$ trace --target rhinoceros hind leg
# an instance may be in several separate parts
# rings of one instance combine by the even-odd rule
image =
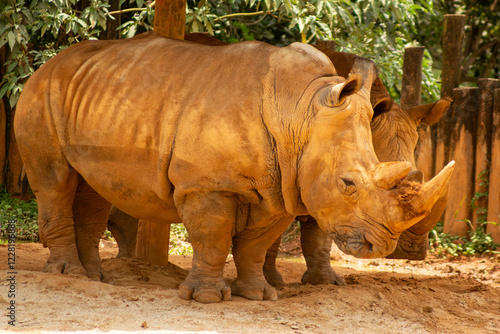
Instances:
[[[107,227],[117,242],[119,248],[119,252],[117,258],[135,257],[135,251],[137,238],[138,222],[137,218],[130,216],[113,206],[112,206],[109,213],[108,223]]]
[[[88,185],[84,179],[80,177],[73,204],[73,217],[75,225],[76,246],[77,246],[79,258],[89,277],[94,280],[98,281],[102,280],[105,281],[109,278],[102,268],[99,253],[99,243],[107,225],[107,220],[111,204],[107,201]]]
[[[325,232],[320,229],[314,218],[310,217],[306,219],[301,219],[301,245],[303,254],[307,264],[307,270],[304,274],[301,280],[301,284],[310,284],[314,285],[323,284],[331,284],[343,286],[346,285],[345,280],[332,269],[330,263],[330,254],[332,241]]]
[[[72,206],[73,197],[77,186],[78,175],[73,171],[67,173],[61,172],[59,176],[65,176],[64,181],[56,185],[48,184],[48,177],[43,178],[44,183],[39,183],[38,175],[34,173],[29,174],[31,186],[37,198],[39,217],[39,228],[40,238],[44,246],[49,248],[50,252],[49,258],[44,267],[44,272],[55,273],[62,273],[72,275],[86,275],[86,271],[81,264],[76,247]]]
[[[281,241],[281,235],[275,242],[267,251],[264,264],[263,271],[267,282],[272,286],[277,287],[281,287],[285,285],[283,279],[281,275],[278,271],[276,267],[276,260],[279,248]]]
[[[193,256],[192,269],[184,281],[179,287],[178,297],[186,300],[193,299],[199,302],[208,303],[231,299],[231,290],[223,279],[223,271],[230,247],[232,234],[237,208],[237,199],[224,193],[210,192],[206,193],[192,193],[182,196],[177,207],[183,222],[189,234],[189,238],[193,248]]]

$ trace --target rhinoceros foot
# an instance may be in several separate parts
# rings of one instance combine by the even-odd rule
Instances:
[[[212,278],[194,279],[190,272],[183,283],[179,286],[178,296],[183,299],[188,300],[194,299],[195,301],[203,303],[211,303],[218,302],[222,300],[226,301],[231,300],[231,290],[225,281],[221,278]]]
[[[269,268],[265,266],[263,272],[264,272],[264,276],[269,284],[274,287],[281,287],[285,285],[285,284],[281,275],[277,270],[276,267]]]
[[[385,258],[396,259],[421,260],[426,259],[428,247],[429,242],[428,237],[428,232],[421,235],[417,235],[409,230],[405,230],[401,235],[398,241],[398,243],[394,252]]]
[[[319,269],[315,269],[309,268],[303,275],[301,281],[302,284],[309,284],[313,285],[326,284],[332,284],[340,286],[345,286],[346,282],[342,276],[338,274],[329,266],[326,266]]]
[[[254,280],[256,279],[249,280],[238,278],[232,283],[231,288],[232,294],[237,296],[241,296],[251,300],[278,300],[277,290],[264,280]]]
[[[87,272],[78,260],[74,261],[66,259],[59,259],[55,260],[50,258],[45,265],[43,271],[49,273],[59,273],[66,274],[74,276],[87,276]]]

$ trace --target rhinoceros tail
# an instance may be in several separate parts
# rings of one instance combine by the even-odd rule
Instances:
[[[27,198],[27,196],[29,188],[29,184],[28,179],[24,166],[23,165],[18,181],[18,186],[22,187],[21,188],[21,199],[23,199],[23,200]]]

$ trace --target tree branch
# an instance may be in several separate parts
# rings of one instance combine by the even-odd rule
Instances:
[[[273,12],[271,11],[258,11],[260,12],[248,13],[238,13],[230,14],[219,17],[218,18],[214,20],[214,22],[218,22],[223,20],[224,19],[231,19],[237,17],[246,17],[257,16],[265,14],[269,14]]]
[[[148,8],[150,9],[154,7],[156,1],[153,1],[152,3],[146,6],[146,8],[131,8],[122,10],[114,11],[107,13],[110,15],[118,15],[123,13],[132,12],[142,11]]]

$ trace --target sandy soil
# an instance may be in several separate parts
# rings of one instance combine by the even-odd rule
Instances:
[[[18,244],[16,251],[16,328],[7,325],[7,316],[1,321],[0,330],[29,331],[158,331],[166,332],[271,333],[500,333],[500,256],[484,259],[463,259],[459,262],[434,259],[418,262],[383,260],[360,260],[340,254],[332,264],[337,272],[344,275],[349,286],[304,286],[299,283],[306,264],[300,259],[278,261],[279,267],[287,285],[279,291],[279,301],[251,301],[235,296],[232,301],[206,305],[178,299],[176,289],[190,267],[191,257],[171,256],[170,260],[174,265],[164,268],[149,265],[136,259],[112,259],[118,251],[114,245],[108,244],[101,249],[104,267],[114,274],[114,284],[94,282],[85,278],[43,273],[42,269],[49,252],[39,244]],[[0,246],[2,283],[0,291],[0,307],[5,311],[9,304],[7,274],[7,247]],[[233,261],[229,258],[224,276],[229,281],[236,276]]]

